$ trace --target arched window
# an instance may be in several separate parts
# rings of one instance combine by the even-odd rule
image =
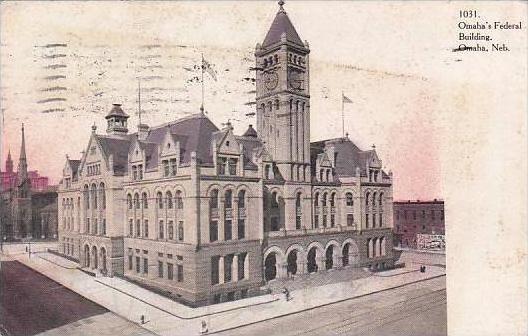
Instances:
[[[319,206],[319,193],[317,193],[319,192],[315,193],[314,198],[314,206]]]
[[[224,205],[226,209],[228,209],[232,208],[232,191],[230,190],[226,190],[224,196]]]
[[[278,110],[279,108],[279,101],[277,98],[274,103],[275,107],[275,110]]]
[[[90,208],[89,195],[89,187],[90,186],[86,185],[84,187],[84,194],[83,192],[84,200],[84,205],[85,209],[89,209]]]
[[[217,209],[218,207],[218,189],[217,191],[216,189],[211,191],[209,202],[209,205],[211,209]]]
[[[321,200],[322,204],[323,207],[327,206],[327,193],[323,193],[322,198]]]
[[[142,195],[142,199],[143,207],[144,209],[148,209],[148,197],[146,192],[143,192]]]
[[[365,196],[365,208],[368,209],[370,197],[370,193],[368,191]]]
[[[92,184],[91,188],[92,198],[92,203],[93,209],[97,209],[98,205],[97,204],[98,197],[97,196],[97,189],[96,184]]]
[[[296,208],[300,208],[301,206],[301,199],[302,193],[300,192],[298,192],[296,196]]]
[[[182,192],[179,190],[177,190],[176,193],[176,203],[177,209],[183,209],[183,203]]]
[[[353,206],[353,194],[349,192],[347,192],[345,198],[346,196],[346,206]]]
[[[271,207],[273,208],[277,208],[279,207],[278,200],[278,196],[277,192],[273,192],[271,195]]]
[[[129,194],[127,194],[127,201],[128,209],[132,209],[133,208],[132,203],[132,196]]]
[[[323,181],[324,173],[324,169],[320,169],[320,173],[319,180],[322,181]]]
[[[379,198],[379,209],[382,210],[383,208],[383,193],[380,193]]]
[[[102,209],[106,209],[106,198],[105,187],[104,183],[101,183],[100,186],[100,193],[101,203]],[[72,204],[73,206],[73,203]]]
[[[326,181],[329,182],[330,180],[330,174],[331,170],[329,169],[327,169],[326,172]]]
[[[163,196],[162,192],[158,192],[157,195],[157,199],[158,207],[159,209],[163,209]]]
[[[377,194],[378,193],[374,192],[372,198],[372,208],[376,208],[376,204]]]
[[[139,209],[140,207],[139,195],[140,194],[136,193],[134,195],[134,205],[135,209]]]
[[[173,209],[173,204],[172,193],[169,191],[167,191],[166,196],[167,204],[167,208],[169,209]]]
[[[330,205],[331,207],[335,207],[335,193],[332,193],[330,199]]]
[[[245,190],[240,190],[238,194],[238,207],[241,208],[245,208]]]

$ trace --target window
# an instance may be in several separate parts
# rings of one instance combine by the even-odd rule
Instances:
[[[238,194],[238,208],[245,208],[245,190],[240,190]]]
[[[314,206],[319,206],[319,193],[315,193],[314,200]]]
[[[238,272],[238,280],[241,280],[245,278],[245,259],[247,258],[247,254],[245,253],[241,253],[243,254],[239,254],[238,261],[238,266],[237,264]]]
[[[314,217],[314,227],[317,228],[319,227],[319,217],[320,216],[316,215]]]
[[[143,272],[144,274],[148,274],[148,258],[143,258]]]
[[[100,186],[100,190],[101,198],[102,208],[105,209],[106,209],[106,198],[105,187],[104,183],[101,183]],[[73,208],[73,202],[72,204],[72,210]]]
[[[380,193],[379,198],[379,207],[381,211],[383,208],[383,195],[384,197],[383,193]]]
[[[133,235],[133,219],[129,219],[129,236],[132,237]]]
[[[173,277],[174,267],[172,263],[167,263],[167,277],[169,280],[173,280]]]
[[[211,222],[210,220],[210,225],[209,229],[210,233],[210,242],[214,242],[218,240],[218,221],[214,220],[212,220]]]
[[[136,273],[140,273],[141,272],[140,267],[141,269],[140,258],[139,256],[138,256],[136,256]]]
[[[370,195],[367,191],[365,198],[365,208],[368,209],[369,205],[369,201]]]
[[[426,211],[424,210],[422,210],[421,218],[424,219],[425,219],[426,213]]]
[[[183,203],[182,192],[178,190],[177,192],[176,190],[176,203],[177,209],[183,209]]]
[[[159,239],[164,239],[164,224],[163,220],[160,220],[159,223]]]
[[[273,231],[278,231],[279,229],[279,218],[277,217],[271,217],[271,226],[270,230]]]
[[[132,172],[133,180],[137,180],[137,169],[135,165],[133,165],[132,168]]]
[[[322,196],[321,202],[323,207],[326,207],[327,205],[327,195],[325,192]]]
[[[373,214],[372,217],[372,227],[375,228],[376,226],[376,214]]]
[[[383,225],[383,215],[381,214],[379,214],[379,226],[382,227]]]
[[[330,205],[331,207],[335,207],[335,193],[332,193],[330,199]]]
[[[136,209],[140,209],[139,194],[135,193],[137,194],[134,194],[134,208]]]
[[[324,174],[324,170],[322,169],[320,169],[319,180],[319,181],[323,181]]]
[[[330,219],[330,227],[335,227],[335,215],[333,214],[331,214]]]
[[[179,282],[183,282],[184,280],[184,272],[183,265],[179,265],[181,264],[177,265],[177,281]]]
[[[215,256],[211,257],[211,284],[214,285],[219,283],[219,263],[220,259],[219,256]]]
[[[212,190],[211,193],[209,203],[210,209],[217,209],[218,207],[218,190]]]
[[[137,219],[136,222],[136,229],[135,236],[138,237],[139,237],[141,232],[141,227],[140,229],[141,224],[140,219]]]
[[[170,159],[170,172],[171,176],[176,176],[177,172],[177,163],[176,159]]]
[[[226,166],[226,158],[218,158],[217,163],[217,171],[218,175],[225,175],[226,171],[225,172]]]
[[[148,200],[147,193],[143,193],[143,195],[141,196],[143,200],[143,209],[148,209]]]
[[[232,239],[232,221],[230,220],[225,220],[224,236],[224,240],[226,240],[227,241]]]
[[[106,235],[106,220],[104,217],[102,220],[102,234],[105,235]]]
[[[143,167],[142,165],[138,165],[138,179],[141,180],[143,179]]]
[[[179,221],[178,226],[178,239],[179,241],[183,241],[184,239],[184,232],[183,221]]]
[[[148,221],[146,218],[144,221],[144,237],[147,238],[148,238],[149,233],[147,232],[149,232],[148,227]]]
[[[231,158],[228,160],[229,174],[232,175],[236,175],[237,173],[237,168],[238,160],[233,158]]]
[[[400,213],[399,210],[396,210],[396,218],[398,221],[400,217]]]
[[[224,205],[226,209],[228,209],[232,208],[232,192],[231,190],[227,190],[225,193],[224,198]]]
[[[441,215],[440,219],[443,220],[444,220],[444,210],[441,210],[441,214],[440,217]]]
[[[323,227],[327,227],[327,215],[323,215],[322,218],[322,223]]]
[[[268,165],[265,165],[265,179],[270,179],[270,165],[266,164]]]
[[[239,218],[238,221],[238,239],[244,239],[245,237],[245,220]]]
[[[162,261],[158,261],[158,276],[159,278],[163,278],[164,276],[163,266],[163,262]]]
[[[435,211],[433,210],[431,210],[431,216],[432,220],[435,220]]]
[[[354,224],[354,215],[352,214],[347,214],[347,226],[353,226]]]
[[[406,210],[404,210],[404,219],[407,219],[408,217],[408,211]]]
[[[133,269],[133,257],[134,256],[130,255],[128,257],[128,269],[131,270]]]
[[[365,214],[365,220],[366,228],[370,227],[369,226],[369,214]]]
[[[302,225],[301,220],[301,216],[297,215],[296,218],[296,230],[300,230]]]
[[[413,212],[413,220],[417,220],[417,214],[415,209]]]
[[[129,193],[127,196],[127,199],[128,209],[132,209],[133,208],[132,201],[132,197]]]
[[[174,231],[173,222],[172,220],[168,222],[168,239],[173,240],[174,238]]]
[[[168,209],[173,209],[173,203],[172,194],[169,190],[166,194],[166,198],[167,206]]]
[[[278,197],[277,192],[273,192],[271,196],[271,208],[278,208],[279,206],[278,201]]]
[[[168,177],[169,175],[169,162],[168,160],[164,160],[162,161],[163,169],[163,175],[164,177]]]
[[[346,193],[345,197],[346,199],[346,206],[350,206],[349,207],[353,206],[353,197],[352,193]]]
[[[157,195],[157,199],[158,207],[159,209],[163,209],[163,194],[160,192],[158,192]]]

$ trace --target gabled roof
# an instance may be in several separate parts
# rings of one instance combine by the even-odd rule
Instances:
[[[73,174],[77,173],[81,160],[76,160],[68,159],[68,162],[72,171],[72,175],[75,175]]]
[[[121,107],[121,104],[113,104],[113,106],[111,110],[106,116],[105,118],[108,119],[115,116],[127,118],[129,118],[129,115],[124,112]]]
[[[266,36],[262,45],[264,47],[266,47],[277,43],[281,41],[281,35],[285,32],[287,41],[303,46],[304,45],[297,32],[290,20],[286,12],[281,8],[276,15]]]
[[[335,165],[336,174],[342,176],[356,176],[356,169],[359,168],[362,176],[366,176],[366,169],[367,163],[373,152],[372,150],[364,151],[360,150],[359,147],[347,138],[337,138],[335,139],[330,139],[311,143],[311,151],[312,167],[315,167],[315,161],[320,153],[323,153],[326,144],[332,145],[337,153],[337,159]]]
[[[249,136],[236,136],[237,141],[239,141],[243,145],[244,163],[244,167],[248,169],[258,169],[257,165],[252,161],[253,156],[256,151],[263,147],[261,140],[255,137]]]
[[[130,136],[122,138],[111,137],[100,135],[96,135],[97,139],[105,154],[108,158],[111,154],[113,157],[113,169],[115,173],[120,174],[127,172],[128,162],[128,153],[131,140]]]
[[[219,130],[206,116],[200,114],[196,114],[191,116],[177,120],[176,121],[156,128],[152,128],[146,140],[148,142],[159,144],[163,142],[164,136],[168,127],[170,132],[180,143],[180,164],[188,164],[191,160],[191,154],[194,150],[197,154],[198,163],[213,163],[211,143],[213,133]]]

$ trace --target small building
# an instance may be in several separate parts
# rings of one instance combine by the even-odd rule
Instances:
[[[394,245],[406,248],[418,248],[418,234],[422,235],[422,239],[426,235],[437,235],[441,236],[445,235],[444,204],[443,200],[435,199],[431,201],[409,200],[393,202],[394,224]]]

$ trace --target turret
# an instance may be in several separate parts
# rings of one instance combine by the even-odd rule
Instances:
[[[129,117],[122,109],[120,104],[113,104],[113,107],[106,117],[107,121],[107,133],[113,135],[126,135],[128,132],[127,124],[127,120]]]

